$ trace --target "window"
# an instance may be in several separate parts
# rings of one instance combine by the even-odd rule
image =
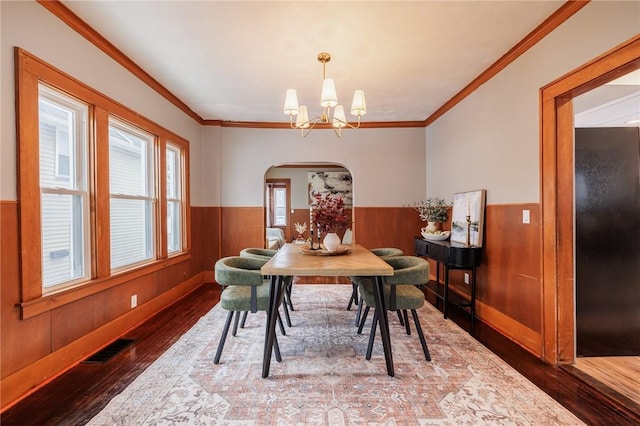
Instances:
[[[154,158],[153,153],[154,137],[119,120],[111,118],[109,128],[109,166],[110,200],[111,270],[115,270],[155,258],[154,240],[155,226],[155,212]]]
[[[21,298],[22,318],[29,318],[79,299],[181,262],[190,259],[189,162],[189,143],[185,140],[57,70],[21,49],[16,47],[17,69],[16,78],[19,200],[20,204]]]
[[[39,154],[39,174],[41,203],[40,218],[42,241],[42,285],[45,292],[55,287],[73,284],[90,276],[90,248],[88,234],[89,195],[87,188],[87,134],[88,106],[40,83],[38,90]]]
[[[287,216],[287,207],[286,188],[282,187],[274,187],[273,191],[274,205],[274,226],[286,226],[287,222],[286,220]]]
[[[181,180],[182,172],[181,161],[182,157],[181,148],[173,144],[167,144],[166,153],[167,217],[167,249],[170,254],[178,252],[182,250],[182,239],[183,229],[182,211],[183,209]]]

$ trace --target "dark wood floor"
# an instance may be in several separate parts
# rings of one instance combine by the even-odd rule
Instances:
[[[178,302],[159,313],[122,337],[134,339],[134,343],[105,364],[80,364],[15,405],[0,416],[0,424],[7,425],[83,425],[104,408],[112,397],[118,394],[218,302],[220,290],[216,284],[205,284]],[[484,324],[476,323],[476,338],[530,380],[589,425],[640,425],[640,411],[635,407],[627,407],[605,390],[581,380],[565,369],[548,366]],[[451,308],[451,319],[468,331],[469,323],[468,314]]]

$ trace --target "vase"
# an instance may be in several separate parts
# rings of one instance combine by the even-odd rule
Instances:
[[[426,233],[434,233],[438,230],[439,230],[438,222],[434,221],[428,221],[428,223],[426,227],[422,228],[422,231]]]
[[[336,233],[327,233],[324,238],[323,241],[324,246],[327,251],[332,252],[337,250],[341,243],[341,239],[339,237]]]

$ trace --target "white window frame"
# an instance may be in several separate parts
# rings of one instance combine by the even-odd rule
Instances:
[[[287,191],[286,187],[282,186],[275,186],[272,191],[273,191],[273,226],[278,227],[286,227],[288,215],[287,214]],[[283,211],[283,215],[278,217],[278,211],[279,209]],[[279,197],[281,202],[280,204],[278,201]]]
[[[184,251],[184,247],[185,219],[185,210],[183,198],[184,167],[183,162],[184,153],[182,147],[167,141],[165,150],[166,162],[166,183],[167,189],[166,193],[167,213],[167,250],[169,255],[174,255]],[[173,205],[173,211],[178,213],[177,223],[172,223],[169,212]],[[173,239],[177,239],[177,247],[173,249],[171,243]],[[174,157],[174,161],[169,161],[169,155],[171,152]],[[177,230],[178,236],[173,236],[173,230]]]
[[[158,251],[156,246],[157,220],[158,215],[156,209],[157,203],[155,155],[157,143],[155,136],[143,130],[129,124],[113,116],[109,116],[109,134],[114,129],[126,138],[126,133],[131,134],[146,141],[145,158],[145,167],[140,178],[144,180],[144,193],[114,193],[110,187],[109,193],[111,202],[114,200],[135,200],[144,202],[146,205],[146,211],[149,222],[145,224],[146,231],[144,245],[144,254],[142,259],[125,264],[113,265],[113,252],[114,248],[113,239],[113,233],[111,236],[111,248],[112,252],[111,261],[111,269],[112,273],[130,269],[153,261],[158,258]],[[110,165],[110,179],[112,178],[113,164],[110,157],[109,163]],[[110,224],[112,231],[114,225],[113,220],[111,220]]]
[[[44,253],[45,247],[42,243],[42,288],[43,294],[53,293],[65,288],[71,287],[88,280],[92,274],[90,226],[90,197],[87,172],[88,164],[89,141],[88,128],[89,106],[75,99],[60,91],[39,82],[38,87],[38,94],[39,102],[45,102],[54,107],[71,110],[75,113],[75,120],[69,115],[67,122],[69,133],[66,139],[67,146],[75,151],[73,157],[69,151],[69,174],[64,181],[64,186],[60,186],[53,182],[47,186],[40,183],[40,196],[42,201],[45,194],[76,197],[81,201],[79,215],[75,214],[71,219],[73,230],[71,240],[80,238],[80,242],[76,244],[69,242],[69,257],[72,264],[70,276],[75,277],[67,280],[47,282],[45,263],[50,253]],[[57,147],[60,134],[60,129],[56,126],[54,145],[54,180],[61,180],[58,171],[58,157]],[[45,217],[44,209],[41,209],[41,238],[44,242]],[[38,121],[42,119],[39,113]]]

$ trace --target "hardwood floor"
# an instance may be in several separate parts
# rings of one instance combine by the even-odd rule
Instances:
[[[104,408],[110,399],[119,393],[190,328],[218,302],[220,291],[216,284],[205,284],[181,300],[154,316],[122,337],[136,340],[135,342],[105,364],[80,364],[15,405],[0,416],[0,424],[5,425],[83,425]],[[530,380],[589,425],[640,425],[640,411],[627,407],[609,395],[564,369],[546,365],[481,322],[476,322],[476,338]],[[451,319],[468,331],[469,325],[468,314],[451,308]]]
[[[610,356],[608,357],[584,357],[576,359],[575,368],[612,389],[637,404],[638,410],[640,410],[640,356]]]

